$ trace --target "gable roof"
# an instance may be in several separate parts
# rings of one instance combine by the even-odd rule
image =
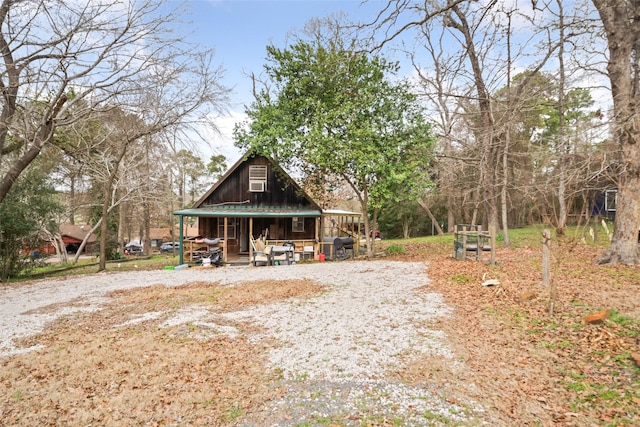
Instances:
[[[194,208],[199,208],[209,196],[229,177],[238,167],[248,159],[250,153],[245,153],[232,167],[228,169],[226,173],[199,199],[194,204]]]
[[[165,228],[150,228],[149,233],[150,233],[149,238],[153,240],[163,240],[165,239],[169,240],[171,236],[171,230],[167,227]]]
[[[78,225],[65,223],[60,225],[59,230],[61,236],[67,236],[77,240],[82,241],[91,229],[91,225]],[[92,243],[97,241],[97,236],[92,232],[86,243]]]
[[[194,203],[193,208],[175,212],[175,214],[186,215],[198,213],[201,216],[243,216],[241,215],[234,215],[234,205],[214,206],[208,206],[204,205],[205,201],[241,166],[250,159],[258,156],[265,158],[277,173],[279,177],[283,179],[297,191],[309,204],[310,209],[302,209],[305,211],[313,211],[315,215],[311,215],[309,212],[305,215],[301,211],[298,216],[316,216],[315,213],[320,214],[321,208],[298,184],[295,180],[270,157],[263,155],[258,155],[252,152],[247,152],[196,202]],[[259,214],[262,212],[263,216],[296,216],[294,212],[286,212],[287,208],[255,207],[251,207],[252,212]],[[242,207],[246,210],[249,206],[243,205],[239,210],[242,211]],[[277,210],[284,211],[277,215]]]

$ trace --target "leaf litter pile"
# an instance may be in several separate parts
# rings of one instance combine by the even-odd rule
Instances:
[[[414,386],[435,388],[452,404],[470,398],[483,404],[493,425],[596,426],[640,426],[640,268],[624,266],[605,267],[592,264],[600,249],[584,245],[568,245],[555,249],[551,275],[558,289],[553,315],[549,313],[549,290],[541,285],[542,256],[538,248],[497,249],[497,266],[488,266],[482,262],[453,260],[448,244],[406,244],[406,253],[386,257],[376,268],[384,268],[384,260],[425,261],[430,284],[423,291],[441,293],[454,314],[433,320],[429,328],[443,330],[460,363],[453,369],[450,361],[431,355],[415,358],[387,373],[390,379]],[[199,282],[171,289],[161,285],[111,293],[112,301],[99,311],[79,313],[62,318],[43,333],[20,343],[26,348],[38,343],[43,346],[37,351],[2,359],[0,369],[0,425],[241,425],[246,416],[279,397],[278,374],[267,369],[266,350],[277,342],[251,341],[245,338],[258,327],[217,315],[250,306],[296,298],[310,298],[323,293],[323,286],[308,280],[244,282],[240,287]],[[344,419],[317,420],[300,425],[402,425],[402,421],[351,415]],[[184,312],[201,309],[205,314],[196,322],[172,321]],[[587,323],[584,317],[607,310],[601,322]],[[432,425],[456,424],[433,413]],[[482,286],[483,279],[495,279],[498,285]]]
[[[640,426],[640,266],[601,266],[593,264],[602,248],[568,242],[555,247],[551,265],[551,276],[557,287],[553,315],[550,314],[550,289],[542,285],[542,254],[539,248],[497,249],[496,267],[483,262],[454,260],[449,246],[421,244],[407,245],[407,254],[391,257],[400,260],[426,259],[429,263],[428,273],[431,283],[425,291],[442,293],[447,303],[453,307],[454,315],[439,319],[438,327],[445,331],[455,351],[467,368],[462,374],[451,371],[445,364],[432,358],[413,364],[396,374],[409,383],[440,383],[452,395],[461,383],[475,383],[476,399],[499,413],[504,425],[587,426]],[[599,322],[587,323],[585,317],[605,312],[609,317]],[[497,279],[498,285],[481,286],[486,279]]]
[[[219,333],[227,330],[252,328],[245,324],[232,324],[214,315],[230,309],[291,298],[305,298],[322,293],[323,287],[310,281],[301,280],[285,282],[250,282],[238,287],[221,287],[211,283],[195,283],[175,288],[168,288],[161,285],[112,293],[113,301],[102,310],[65,317],[41,335],[25,340],[24,346],[37,342],[44,345],[43,349],[3,360],[0,370],[0,388],[3,397],[0,406],[0,425],[219,425],[232,421],[269,398],[273,391],[266,386],[270,381],[265,364],[264,344],[251,343],[241,334]],[[170,317],[195,304],[200,304],[212,314],[207,322],[171,326]]]

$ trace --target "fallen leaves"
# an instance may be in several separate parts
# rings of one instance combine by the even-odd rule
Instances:
[[[584,322],[590,324],[599,324],[603,323],[606,319],[608,319],[610,315],[610,311],[609,309],[605,309],[592,314],[588,315],[584,317]]]
[[[97,312],[77,313],[60,319],[41,335],[25,340],[25,344],[39,343],[45,345],[40,350],[0,360],[0,417],[5,425],[223,425],[263,404],[275,394],[268,386],[273,379],[265,367],[266,343],[250,342],[243,336],[232,338],[224,334],[208,334],[206,339],[195,339],[192,334],[205,327],[194,324],[159,327],[171,314],[192,305],[207,307],[211,315],[249,305],[293,298],[306,298],[322,292],[324,287],[308,280],[251,282],[238,286],[223,286],[213,283],[194,283],[179,287],[167,287],[159,285],[131,290],[114,292],[112,303]],[[127,320],[149,312],[161,313],[140,322],[128,324]],[[235,324],[238,329],[251,329],[251,325]]]
[[[575,246],[568,250],[558,247],[553,275],[558,284],[558,296],[555,302],[555,316],[549,317],[549,290],[541,285],[541,254],[529,249],[497,249],[498,265],[492,267],[480,262],[457,261],[439,244],[428,250],[422,243],[419,250],[423,255],[416,257],[411,245],[405,245],[408,255],[392,257],[398,260],[406,259],[427,261],[431,267],[427,272],[432,282],[424,291],[442,292],[448,305],[454,306],[454,314],[443,321],[442,325],[458,355],[462,355],[467,368],[457,372],[439,371],[428,368],[430,361],[425,360],[422,365],[426,374],[421,377],[418,369],[407,366],[398,376],[442,385],[449,394],[448,384],[471,383],[476,389],[476,396],[505,424],[540,425],[640,425],[640,407],[636,404],[640,396],[640,371],[630,354],[636,354],[640,335],[640,267],[605,267],[592,264],[599,249],[586,246]],[[627,322],[616,322],[605,307],[613,308],[622,313]],[[600,324],[584,324],[585,317],[599,311]],[[482,286],[483,278],[490,277],[500,283],[495,286]]]
[[[450,247],[420,244],[393,259],[427,261],[430,283],[423,291],[441,293],[454,311],[452,315],[437,319],[437,328],[445,331],[458,363],[441,357],[412,355],[388,377],[435,390],[451,402],[481,401],[493,425],[640,425],[640,356],[638,344],[640,337],[640,267],[605,267],[592,264],[597,249],[575,246],[555,265],[553,275],[559,286],[554,317],[548,316],[549,290],[541,286],[540,253],[530,248],[497,250],[498,266],[490,267],[480,262],[452,260]],[[40,336],[24,340],[24,346],[44,344],[40,350],[0,361],[0,419],[8,425],[141,425],[226,425],[252,413],[267,401],[284,395],[284,390],[273,386],[277,373],[266,373],[265,349],[274,343],[248,341],[242,332],[233,338],[217,329],[227,326],[245,332],[256,326],[230,322],[224,324],[215,314],[280,300],[309,298],[324,291],[323,287],[309,280],[248,282],[237,286],[200,282],[178,287],[155,286],[112,293],[113,302],[100,311],[77,313],[63,318]],[[163,322],[188,307],[197,306],[205,312],[205,321],[163,326]],[[584,324],[584,317],[607,308],[610,315],[599,324]],[[499,281],[499,285],[481,286],[484,276]],[[346,423],[359,423],[365,418],[344,419]]]

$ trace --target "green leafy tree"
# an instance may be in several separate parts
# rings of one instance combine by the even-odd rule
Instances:
[[[415,197],[422,192],[429,180],[425,170],[431,157],[432,141],[424,113],[406,82],[390,80],[398,72],[398,64],[356,51],[353,45],[346,47],[334,40],[326,43],[300,41],[286,49],[268,48],[268,65],[264,68],[275,89],[267,88],[256,94],[256,99],[247,112],[250,119],[248,126],[235,128],[236,144],[242,148],[271,156],[284,166],[301,172],[303,177],[318,174],[338,175],[349,185],[358,198],[363,213],[372,212],[371,222],[365,214],[365,230],[369,258],[374,255],[374,240],[370,231],[376,227],[378,211],[386,202]],[[403,188],[403,194],[396,193],[397,188]]]
[[[55,215],[62,212],[63,208],[56,197],[55,190],[49,183],[46,174],[33,164],[13,185],[0,207],[0,279],[5,280],[9,277],[13,277],[26,269],[30,268],[31,251],[35,250],[42,242],[41,230],[46,229],[52,232],[55,227]]]
[[[217,154],[219,155],[212,155],[209,162],[207,163],[206,167],[209,174],[209,178],[215,182],[224,174],[228,167],[226,161],[225,155]]]
[[[381,211],[378,219],[380,224],[379,228],[384,238],[400,238],[407,239],[411,237],[426,234],[429,224],[429,218],[425,212],[416,201],[406,202],[400,204],[392,203],[384,206]]]

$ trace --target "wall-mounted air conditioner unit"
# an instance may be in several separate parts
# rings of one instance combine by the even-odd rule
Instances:
[[[265,190],[265,184],[267,184],[263,181],[250,181],[250,192],[264,192]]]

